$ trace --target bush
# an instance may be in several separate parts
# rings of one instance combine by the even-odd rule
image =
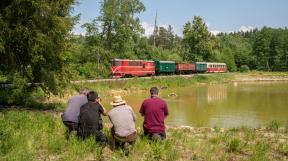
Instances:
[[[240,72],[249,72],[250,70],[248,66],[249,65],[241,65],[239,69]]]
[[[281,123],[279,121],[275,120],[273,120],[273,121],[269,123],[267,127],[268,127],[269,130],[273,130],[273,131],[277,132],[281,125]]]
[[[83,77],[90,79],[101,78],[105,78],[109,77],[109,69],[107,69],[107,67],[103,65],[99,65],[99,66],[95,63],[93,63],[89,62],[79,66],[78,69],[79,72],[81,76],[85,76]]]
[[[233,152],[240,151],[242,146],[241,144],[241,140],[238,138],[233,138],[229,140],[227,146],[228,149],[226,150],[229,152]]]
[[[251,159],[251,161],[268,161],[269,159],[268,160],[269,155],[268,150],[269,152],[269,144],[263,142],[261,143],[257,143],[254,148]]]
[[[284,154],[284,155],[288,155],[288,143],[284,144],[280,144],[278,147],[278,151]]]

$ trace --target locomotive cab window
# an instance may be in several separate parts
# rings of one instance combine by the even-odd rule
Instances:
[[[118,61],[112,60],[111,63],[112,66],[120,66],[121,65],[121,61]]]

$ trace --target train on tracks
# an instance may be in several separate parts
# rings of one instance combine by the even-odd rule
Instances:
[[[158,60],[154,61],[146,60],[140,60],[118,59],[112,59],[111,62],[111,72],[112,78],[132,77],[137,76],[139,77],[144,76],[165,75],[180,74],[206,73],[222,73],[227,72],[227,67],[225,63],[207,62],[196,62],[184,63],[180,63],[173,61],[162,61]]]

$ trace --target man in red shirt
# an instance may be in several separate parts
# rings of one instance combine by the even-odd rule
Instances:
[[[147,99],[145,99],[139,111],[144,118],[143,129],[144,127],[144,135],[148,136],[148,138],[152,139],[156,138],[157,140],[160,136],[161,139],[165,139],[166,137],[165,129],[164,120],[168,114],[168,110],[167,105],[165,101],[158,97],[158,93],[159,91],[157,87],[152,87],[150,90],[151,98]]]

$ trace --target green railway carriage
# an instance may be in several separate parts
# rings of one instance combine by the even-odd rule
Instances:
[[[155,60],[155,72],[157,75],[162,74],[171,74],[175,73],[176,69],[176,63],[173,61],[161,61],[157,60],[156,62]]]
[[[205,62],[196,62],[196,72],[201,73],[207,72],[207,63]]]

